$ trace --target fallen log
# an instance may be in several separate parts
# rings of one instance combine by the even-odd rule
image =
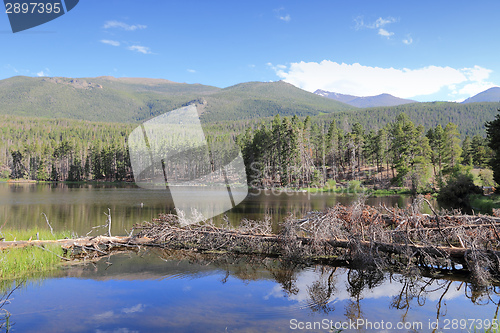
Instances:
[[[358,204],[350,207],[338,205],[321,212],[311,212],[304,219],[296,220],[291,217],[284,221],[278,234],[272,234],[270,221],[259,222],[244,220],[239,228],[215,226],[212,221],[206,221],[200,225],[180,226],[177,216],[169,214],[162,215],[152,223],[146,222],[133,228],[137,234],[126,237],[112,236],[87,237],[47,241],[38,240],[28,241],[0,242],[0,250],[18,247],[58,244],[76,257],[83,258],[100,256],[108,254],[113,250],[146,246],[176,249],[188,249],[200,252],[214,252],[221,251],[245,254],[255,254],[278,257],[293,261],[326,260],[358,260],[378,268],[399,263],[402,266],[414,265],[422,267],[447,267],[453,269],[455,263],[461,264],[464,268],[482,275],[485,270],[500,277],[500,238],[496,229],[500,222],[498,218],[479,216],[440,216],[438,225],[437,217],[416,213],[415,209],[407,211],[394,209],[392,215],[382,214],[374,208]]]
[[[31,246],[41,246],[49,244],[53,244],[58,245],[64,248],[69,248],[74,246],[83,247],[92,247],[98,245],[130,245],[134,246],[143,245],[151,242],[151,239],[145,238],[129,237],[125,236],[125,237],[116,236],[112,237],[104,236],[99,236],[95,237],[85,237],[74,239],[45,240],[12,241],[4,241],[0,242],[0,250],[3,250],[11,248],[21,248]]]
[[[179,242],[174,242],[173,240],[160,242],[148,237],[108,236],[99,236],[95,237],[86,237],[74,239],[46,240],[16,241],[6,241],[0,242],[0,250],[12,248],[21,248],[31,246],[41,246],[49,244],[54,244],[66,249],[70,249],[74,247],[84,248],[91,251],[100,251],[99,246],[106,245],[115,247],[126,246],[151,246],[168,248],[170,246],[201,251],[226,250],[227,251],[234,250],[234,246],[227,242],[227,246],[207,246],[201,247],[200,244],[190,243],[184,243],[181,247]],[[375,249],[386,253],[395,254],[404,254],[408,249],[416,253],[424,253],[431,254],[435,256],[448,257],[461,263],[464,263],[464,258],[470,249],[452,247],[434,246],[426,246],[406,244],[398,244],[363,241],[357,241],[341,239],[323,239],[319,241],[329,245],[334,248],[351,249],[355,242],[359,245],[365,248]],[[235,231],[227,231],[216,230],[212,231],[197,231],[197,233],[206,236],[221,237],[232,240],[235,244],[238,240],[244,240],[249,239],[261,243],[273,243],[278,244],[282,241],[278,235],[266,234],[256,234],[242,233]],[[306,246],[318,241],[307,237],[296,237],[295,240]],[[181,233],[189,233],[193,230],[172,227],[179,237]],[[494,251],[488,250],[487,254],[500,257],[500,251]],[[241,248],[238,252],[245,252]],[[247,253],[253,253],[252,250]]]

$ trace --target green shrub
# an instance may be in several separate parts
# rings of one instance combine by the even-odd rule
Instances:
[[[336,186],[336,181],[332,179],[331,179],[327,181],[325,185],[325,188],[329,190],[335,190]]]
[[[361,182],[357,180],[353,180],[348,182],[348,191],[351,192],[359,192],[361,189]]]
[[[470,173],[466,174],[456,174],[451,177],[446,186],[442,187],[440,191],[437,198],[440,203],[451,207],[455,208],[470,207],[469,196],[472,194],[478,194],[482,193],[482,189],[475,185],[474,186],[473,177]]]

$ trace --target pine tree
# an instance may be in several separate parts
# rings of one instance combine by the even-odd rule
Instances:
[[[500,184],[500,114],[497,114],[494,120],[486,123],[488,143],[489,147],[493,152],[490,162],[490,165],[493,171],[494,180],[498,184]],[[498,111],[500,112],[500,108]]]
[[[446,164],[446,169],[447,173],[450,172],[457,165],[461,162],[462,149],[460,146],[460,134],[458,131],[457,125],[453,123],[448,123],[444,130],[444,160]]]
[[[471,140],[469,136],[466,136],[462,143],[462,155],[461,157],[464,164],[472,166],[473,164],[473,157],[471,145]]]
[[[492,155],[488,148],[489,148],[484,138],[476,134],[472,139],[471,144],[472,155],[473,161],[474,166],[481,168],[486,167]]]
[[[445,149],[445,134],[442,127],[439,123],[435,129],[431,128],[428,130],[426,135],[429,141],[430,149],[431,147],[430,154],[431,162],[433,167],[434,175],[440,188],[443,184],[443,177],[442,172],[444,159]]]

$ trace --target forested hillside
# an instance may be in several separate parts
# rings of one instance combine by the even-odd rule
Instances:
[[[206,110],[201,119],[206,122],[230,120],[251,119],[274,116],[278,114],[285,116],[311,116],[355,109],[352,106],[307,92],[282,81],[277,82],[251,82],[239,84],[225,89],[206,97],[207,106]]]
[[[66,118],[96,121],[131,122],[141,122],[163,113],[194,102],[200,105],[203,121],[212,121],[259,118],[273,116],[279,113],[285,115],[315,115],[353,109],[348,105],[310,93],[283,82],[250,82],[223,89],[197,84],[188,84],[152,79],[103,77],[78,79],[66,78],[37,78],[19,76],[0,81],[0,114],[54,118]]]
[[[37,180],[133,180],[126,141],[131,131],[145,120],[190,103],[197,104],[206,136],[212,149],[224,155],[234,152],[235,142],[239,145],[247,162],[249,181],[255,185],[274,184],[300,186],[323,183],[328,179],[370,179],[363,169],[376,166],[388,178],[394,178],[397,183],[420,188],[461,161],[468,165],[485,166],[493,153],[487,146],[485,138],[485,123],[494,119],[500,103],[473,103],[463,104],[444,102],[406,104],[400,106],[359,109],[304,91],[284,82],[249,82],[222,89],[203,85],[175,83],[166,80],[104,77],[83,79],[14,77],[0,82],[0,178],[19,178]],[[464,153],[434,152],[436,145],[432,140],[447,141],[446,147],[463,146]],[[401,145],[408,147],[407,143],[412,143],[406,152],[399,151]],[[218,168],[220,163],[215,155],[213,165]],[[445,162],[449,155],[453,155],[453,162]],[[400,154],[407,156],[402,160]]]
[[[416,124],[403,112],[377,130],[368,130],[358,122],[314,120],[310,117],[285,117],[275,116],[272,121],[251,127],[243,122],[232,123],[206,124],[204,129],[209,145],[219,155],[213,156],[213,167],[220,168],[223,156],[233,154],[235,143],[242,149],[250,185],[258,186],[321,186],[328,180],[351,180],[374,181],[372,174],[365,172],[366,168],[375,168],[380,177],[417,190],[432,186],[431,179],[439,179],[462,161],[466,165],[486,166],[492,154],[483,136],[466,137],[462,144],[457,125],[450,123],[444,126],[438,125],[427,128]],[[133,180],[127,144],[128,135],[138,124],[101,123],[77,120],[30,118],[2,115],[0,119],[0,177],[39,180],[111,180]]]
[[[499,102],[462,104],[446,102],[415,103],[391,107],[383,107],[360,109],[302,90],[284,82],[253,82],[243,83],[223,89],[197,84],[186,84],[157,79],[100,77],[79,79],[63,78],[36,78],[19,76],[0,81],[0,114],[36,117],[77,119],[94,121],[138,123],[190,103],[197,103],[202,122],[209,123],[237,122],[258,119],[247,123],[256,124],[263,118],[270,119],[276,115],[285,116],[319,116],[318,121],[330,122],[334,119],[343,123],[360,123],[367,129],[380,129],[402,112],[406,113],[416,124],[420,124],[427,128],[439,124],[444,126],[449,122],[456,123],[462,136],[485,135],[484,122],[493,119],[496,111],[500,106]]]
[[[344,122],[351,123],[358,122],[368,129],[378,130],[394,119],[399,114],[403,112],[408,115],[415,124],[424,126],[424,128],[433,127],[440,123],[443,127],[448,123],[451,122],[456,124],[463,140],[467,135],[472,136],[477,135],[486,136],[484,122],[493,120],[500,106],[500,102],[490,102],[463,104],[448,102],[430,102],[428,103],[419,103],[409,104],[391,107],[381,107],[364,109],[360,109],[350,112],[345,112],[322,116],[318,118],[328,122],[334,119]]]

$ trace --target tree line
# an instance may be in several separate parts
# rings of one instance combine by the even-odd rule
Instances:
[[[405,113],[401,113],[379,130],[367,130],[358,122],[351,124],[346,119],[329,121],[307,118],[275,116],[272,120],[254,126],[230,125],[225,123],[204,125],[205,134],[212,152],[213,168],[219,167],[234,155],[235,144],[241,148],[250,185],[267,187],[276,186],[304,187],[313,185],[323,186],[329,181],[358,180],[367,183],[380,181],[410,188],[415,191],[430,190],[434,187],[440,187],[450,173],[460,165],[487,167],[494,155],[485,138],[478,135],[461,140],[457,125],[450,122],[444,127],[439,125],[425,129],[422,125],[415,125]],[[138,125],[134,124],[100,123],[87,121],[0,116],[0,178],[23,179],[43,181],[84,181],[97,180],[116,181],[133,180],[127,141],[128,135]]]
[[[275,116],[271,124],[263,123],[255,129],[247,129],[245,133],[238,136],[237,141],[242,150],[247,170],[249,184],[262,187],[277,186],[305,187],[311,185],[324,186],[327,181],[358,180],[367,183],[386,180],[395,185],[409,188],[415,191],[423,191],[442,186],[447,176],[463,164],[485,168],[494,154],[485,139],[476,134],[473,138],[466,136],[462,143],[456,123],[448,123],[444,128],[440,125],[425,130],[422,125],[416,126],[405,113],[401,113],[391,122],[379,130],[366,131],[360,123],[355,123],[351,126],[347,121],[318,122],[314,123],[307,117],[302,121],[296,116],[291,118]]]

